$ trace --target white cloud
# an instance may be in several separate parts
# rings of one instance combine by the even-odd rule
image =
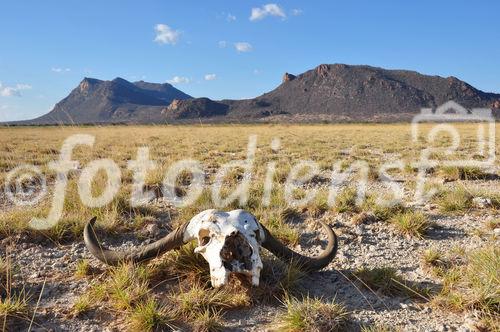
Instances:
[[[207,81],[211,81],[216,79],[216,74],[206,74],[204,77],[205,80]]]
[[[25,84],[17,84],[16,87],[17,90],[28,90],[32,88],[31,85]]]
[[[171,79],[166,81],[168,82],[166,83],[173,84],[186,84],[190,82],[190,79],[186,77],[179,76],[175,76]]]
[[[225,48],[227,46],[227,42],[223,40],[219,41],[218,44],[219,48]]]
[[[177,42],[179,38],[181,33],[179,30],[175,30],[165,24],[157,24],[155,27],[156,36],[154,40],[156,42],[159,44],[168,44],[175,45]]]
[[[254,69],[253,72],[254,75],[258,75],[261,74],[262,71],[258,69]]]
[[[252,50],[253,48],[251,44],[247,42],[236,42],[238,43],[234,43],[234,46],[238,52],[248,52]]]
[[[230,13],[228,13],[226,17],[226,20],[229,22],[236,21],[236,19],[237,19],[235,15],[233,15]]]
[[[274,16],[284,18],[286,18],[286,15],[281,7],[276,4],[272,3],[264,5],[262,7],[252,8],[251,12],[250,21],[254,21],[261,20],[268,16]]]
[[[294,16],[298,16],[302,14],[304,12],[300,9],[292,9],[291,14]]]
[[[51,70],[52,72],[59,73],[69,72],[72,70],[69,68],[64,68],[56,67],[52,67]]]
[[[26,84],[15,84],[17,85],[13,87],[7,86],[3,86],[1,82],[0,85],[0,96],[4,97],[15,96],[21,96],[21,92],[19,91],[28,90],[32,88],[30,85]]]

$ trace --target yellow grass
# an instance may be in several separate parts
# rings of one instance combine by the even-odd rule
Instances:
[[[425,147],[425,134],[432,128],[432,124],[422,125],[418,142],[412,142],[410,124],[340,124],[336,125],[237,125],[143,126],[70,127],[0,127],[0,182],[2,189],[9,171],[22,164],[37,165],[48,179],[49,191],[53,186],[56,173],[47,166],[49,162],[58,159],[60,149],[65,139],[75,134],[87,134],[95,136],[95,146],[78,146],[73,153],[73,159],[79,161],[83,168],[91,161],[102,158],[110,158],[118,164],[122,172],[122,189],[114,202],[103,208],[89,209],[80,202],[76,186],[78,175],[70,173],[70,182],[61,226],[47,235],[55,239],[71,239],[81,233],[82,223],[93,215],[97,215],[101,223],[112,229],[131,218],[138,223],[155,216],[156,211],[149,209],[134,209],[128,206],[133,172],[127,169],[127,161],[136,159],[138,147],[150,147],[150,158],[159,166],[147,174],[146,182],[151,186],[161,187],[164,174],[174,162],[188,158],[198,160],[207,174],[210,184],[221,165],[234,160],[245,160],[249,137],[257,134],[257,148],[251,185],[252,195],[246,204],[231,203],[230,208],[241,206],[261,215],[280,211],[287,207],[281,185],[290,168],[300,160],[311,160],[317,162],[323,170],[331,169],[336,162],[341,162],[343,169],[358,160],[364,160],[376,171],[375,167],[388,160],[401,159],[405,165],[418,161],[421,149]],[[0,236],[25,230],[29,219],[34,216],[46,216],[50,206],[49,197],[36,207],[28,207],[0,212]],[[475,124],[459,124],[459,129],[463,143],[458,155],[453,158],[470,157],[474,151],[474,142],[477,128]],[[262,206],[263,185],[268,162],[275,162],[277,171],[269,207]],[[230,174],[223,187],[225,194],[237,184],[234,174]],[[184,220],[198,211],[192,207],[179,210],[179,216]],[[309,208],[310,213],[316,217],[326,210],[314,208],[323,202],[314,202]],[[271,149],[271,141],[276,138],[281,139],[281,148],[276,152]],[[95,180],[94,194],[98,194],[106,179]],[[210,195],[204,193],[202,206],[213,206]],[[437,145],[446,145],[450,138],[442,136]],[[395,170],[391,175],[405,175],[405,170]],[[293,234],[285,234],[283,239],[297,239]],[[318,197],[326,197],[326,193],[320,193]],[[500,135],[500,128],[497,132],[497,140]]]

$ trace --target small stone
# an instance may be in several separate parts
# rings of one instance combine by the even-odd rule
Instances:
[[[354,228],[354,233],[358,235],[360,235],[364,233],[365,231],[365,227],[363,225],[359,225]]]
[[[472,201],[473,205],[477,208],[485,208],[491,206],[492,202],[491,203],[491,199],[482,197],[474,197]]]
[[[427,314],[432,312],[432,309],[429,307],[424,307],[421,311],[422,313]]]

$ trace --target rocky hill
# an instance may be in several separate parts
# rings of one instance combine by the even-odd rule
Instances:
[[[106,81],[90,78],[84,78],[78,86],[65,98],[57,104],[51,112],[39,118],[27,122],[31,124],[81,124],[104,123],[118,123],[129,122],[138,123],[161,122],[163,117],[161,113],[162,109],[174,100],[190,99],[192,97],[168,84],[158,84],[141,81],[132,83],[121,78],[117,78],[111,81]]]
[[[143,123],[168,123],[197,122],[201,119],[206,122],[348,122],[352,121],[377,122],[408,121],[423,107],[436,107],[451,99],[467,107],[490,107],[495,109],[495,114],[500,114],[500,94],[483,92],[454,77],[427,76],[413,71],[399,70],[390,70],[368,66],[337,64],[323,64],[297,76],[287,73],[283,77],[282,83],[275,89],[256,98],[243,100],[228,100],[214,101],[207,98],[193,98],[168,84],[157,84],[140,81],[132,83],[120,78],[109,81],[86,78],[48,114],[34,120],[23,122],[24,124]]]
[[[203,117],[220,119],[221,110],[225,110],[224,121],[280,121],[303,122],[332,121],[405,121],[410,119],[424,107],[436,107],[451,99],[467,107],[485,107],[500,108],[500,94],[485,93],[454,77],[442,78],[444,77],[423,75],[413,71],[391,70],[367,66],[355,66],[340,64],[329,65],[323,64],[298,76],[287,73],[283,76],[282,84],[272,91],[253,99],[243,100],[224,100],[210,103],[204,102],[217,112],[199,111],[199,99],[186,100],[168,108],[164,112],[166,116],[172,119],[182,120]],[[189,111],[193,109],[198,109],[195,113]]]

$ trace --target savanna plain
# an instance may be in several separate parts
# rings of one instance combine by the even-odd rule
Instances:
[[[500,181],[498,161],[486,167],[436,165],[425,170],[425,192],[434,192],[422,202],[416,199],[418,164],[422,150],[432,146],[437,150],[431,155],[434,160],[482,160],[477,145],[477,123],[456,124],[461,146],[451,155],[439,150],[450,145],[452,137],[441,133],[431,145],[426,137],[435,124],[421,124],[416,142],[412,140],[410,124],[251,125],[2,127],[0,131],[0,324],[1,330],[62,331],[223,331],[500,331]],[[278,238],[296,251],[311,256],[321,252],[326,240],[316,220],[321,220],[332,226],[340,239],[337,257],[322,271],[306,274],[294,265],[287,265],[262,250],[264,264],[259,287],[252,287],[235,277],[226,286],[216,289],[211,288],[208,266],[191,244],[141,265],[126,264],[110,268],[92,257],[83,244],[82,235],[85,223],[97,216],[98,236],[110,247],[120,250],[153,242],[205,209],[215,208],[211,186],[218,171],[226,162],[246,160],[249,140],[253,134],[258,139],[250,176],[241,166],[232,168],[224,178],[221,194],[225,198],[244,181],[250,180],[247,201],[236,200],[221,209],[228,210],[240,208],[248,210]],[[88,134],[96,137],[94,146],[77,146],[72,157],[82,167],[70,172],[62,217],[55,227],[42,231],[32,230],[28,224],[31,218],[48,216],[57,173],[47,165],[58,158],[64,140],[74,134]],[[81,169],[95,159],[112,159],[122,171],[120,191],[109,204],[98,208],[87,207],[80,200],[77,185]],[[194,204],[180,208],[162,196],[162,183],[169,166],[182,159],[195,159],[202,165],[207,185]],[[9,172],[23,163],[38,166],[46,178],[48,194],[33,206],[16,206],[5,193]],[[136,159],[140,147],[148,147],[150,158],[158,167],[147,174],[145,188],[155,193],[154,198],[139,207],[130,205],[133,172],[127,168],[127,161]],[[308,167],[298,171],[303,180],[286,198],[284,187],[291,169],[301,161],[314,161],[318,166],[318,173],[308,177]],[[343,171],[366,162],[370,169],[364,175],[355,167],[347,180],[339,184],[334,202],[329,201],[332,173],[337,166]],[[181,197],[189,192],[192,174],[182,171],[176,179],[176,193]],[[93,179],[92,191],[96,197],[106,188],[107,176],[103,171]],[[263,200],[269,163],[276,163],[269,200]],[[403,198],[388,205],[379,200],[393,197],[394,191],[386,180],[402,189]],[[20,181],[21,188],[39,190],[42,182],[34,178]],[[358,201],[358,184],[365,177],[368,181],[363,199]],[[314,191],[315,198],[304,204],[290,204]],[[500,132],[497,128],[494,143],[498,151]],[[380,166],[393,164],[381,177]]]

